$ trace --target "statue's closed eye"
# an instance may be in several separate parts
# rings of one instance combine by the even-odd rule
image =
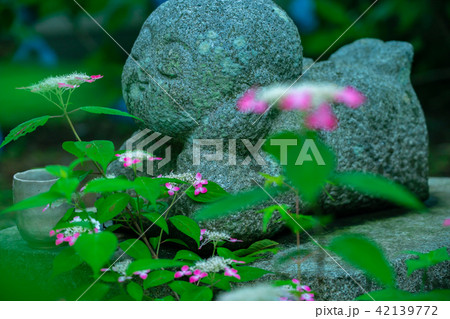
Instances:
[[[191,55],[190,51],[187,46],[183,43],[179,41],[171,41],[160,48],[159,53],[159,61],[157,67],[159,72],[163,75],[170,78],[175,78],[181,75],[183,71],[187,68],[189,63],[191,63]]]

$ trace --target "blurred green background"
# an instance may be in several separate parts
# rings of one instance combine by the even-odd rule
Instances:
[[[121,94],[121,71],[127,56],[72,0],[24,0],[18,1],[0,0],[0,129],[4,136],[13,127],[30,118],[55,112],[56,108],[37,95],[14,88],[30,85],[48,76],[78,71],[90,74],[103,74],[105,78],[91,85],[85,85],[78,89],[72,102],[77,105],[106,106],[125,110]],[[379,38],[383,40],[399,40],[411,42],[415,49],[415,58],[412,75],[412,81],[424,109],[430,135],[430,174],[434,176],[450,176],[450,89],[450,64],[449,60],[450,36],[450,2],[442,0],[381,0],[335,44],[323,59],[343,45],[365,37]],[[300,29],[305,57],[317,58],[372,4],[374,0],[275,0],[293,19]],[[0,150],[0,210],[11,202],[11,179],[15,172],[55,163],[66,163],[72,159],[61,150],[61,142],[74,138],[61,120],[52,120],[49,125],[28,136],[8,145],[6,149]],[[77,0],[126,50],[130,51],[144,21],[148,15],[165,0]],[[84,139],[112,139],[118,147],[136,128],[133,122],[111,117],[79,118],[77,128]]]

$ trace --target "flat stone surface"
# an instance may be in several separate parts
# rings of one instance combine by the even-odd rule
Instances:
[[[389,210],[366,215],[338,220],[322,235],[311,234],[324,248],[334,237],[344,234],[362,234],[373,240],[381,246],[394,269],[397,274],[398,288],[412,292],[419,292],[422,284],[422,270],[418,270],[408,277],[405,261],[414,257],[403,252],[410,250],[425,253],[443,247],[450,248],[450,227],[443,227],[443,221],[450,216],[450,178],[430,178],[429,183],[431,196],[427,203],[430,207],[428,213],[406,212],[399,210]],[[311,286],[315,291],[319,300],[352,300],[364,293],[363,289],[369,292],[376,289],[380,289],[373,281],[366,278],[361,271],[350,266],[334,255],[335,260],[343,267],[345,271],[306,237],[302,237],[301,248],[315,253],[301,265],[302,283]],[[296,249],[294,236],[290,234],[274,239],[281,243],[281,252],[272,258],[260,261],[252,265],[273,271],[275,274],[266,275],[262,280],[277,279],[291,279],[297,277],[297,264],[291,261],[280,263],[280,258],[287,253]],[[428,272],[428,278],[425,289],[450,289],[450,262],[447,261],[431,267]],[[362,288],[355,283],[352,278],[360,284]]]

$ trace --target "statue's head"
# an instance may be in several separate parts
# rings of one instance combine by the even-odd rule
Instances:
[[[142,118],[149,129],[183,139],[206,117],[218,108],[233,106],[240,95],[253,85],[263,85],[297,79],[301,75],[302,53],[300,38],[296,27],[287,14],[270,0],[170,0],[157,8],[145,22],[125,66],[122,78],[124,97],[128,108],[131,113]]]

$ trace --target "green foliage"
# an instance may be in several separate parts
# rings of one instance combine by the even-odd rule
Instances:
[[[333,239],[328,248],[352,265],[364,271],[369,276],[376,280],[385,287],[395,287],[395,281],[394,272],[381,249],[372,241],[360,235],[348,234]]]
[[[296,188],[303,200],[307,202],[315,202],[330,175],[333,173],[336,164],[333,152],[313,133],[309,133],[302,135],[290,132],[283,132],[269,137],[263,147],[264,151],[272,155],[280,164],[283,170],[284,174],[292,185]]]
[[[399,205],[418,210],[424,209],[424,205],[404,187],[389,180],[384,177],[366,173],[353,172],[351,173],[344,173],[336,174],[333,178],[336,184],[351,188],[361,193],[388,200]]]
[[[83,261],[81,257],[77,254],[73,247],[67,247],[58,254],[53,261],[53,277],[60,274],[71,270],[79,266]]]
[[[131,198],[128,194],[124,193],[117,193],[107,196],[109,197],[99,199],[95,204],[97,211],[97,220],[101,223],[111,220],[121,213],[125,208],[128,204]]]
[[[450,298],[450,290],[435,290],[428,292],[422,293],[418,293],[414,294],[406,291],[390,288],[391,289],[386,289],[369,292],[370,296],[367,294],[358,297],[356,300],[363,301],[372,301],[372,298],[378,301],[448,301]]]
[[[134,272],[146,270],[154,270],[163,268],[176,267],[180,267],[186,264],[183,262],[173,260],[169,259],[142,259],[133,262],[130,264],[127,270],[127,275],[132,275]]]
[[[449,255],[446,247],[442,247],[442,248],[431,251],[427,253],[423,253],[412,251],[408,251],[405,253],[416,255],[419,259],[410,259],[406,260],[406,263],[408,271],[408,276],[412,274],[415,270],[422,269],[427,269],[439,263],[450,260],[450,256]]]
[[[249,247],[246,249],[241,249],[234,252],[235,255],[239,257],[253,256],[269,252],[276,252],[276,249],[274,249],[278,244],[277,242],[267,239],[263,239],[265,240],[258,241],[254,243]]]
[[[133,118],[137,120],[142,122],[142,119],[125,112],[110,108],[100,107],[90,106],[86,106],[88,107],[80,107],[80,110],[82,110],[89,113],[99,114],[103,114],[121,116]]]
[[[104,178],[102,179],[96,179],[89,182],[86,187],[85,192],[88,193],[113,192],[120,191],[131,189],[136,185],[131,181],[123,178],[119,178],[111,179]]]
[[[281,204],[283,205],[273,205],[265,208],[257,212],[262,213],[263,213],[263,232],[266,232],[267,230],[268,225],[272,217],[272,215],[276,212],[286,212],[290,209],[288,205]]]
[[[134,190],[140,195],[146,199],[150,201],[150,203],[154,206],[156,206],[156,201],[160,195],[160,185],[159,181],[148,177],[139,177],[135,179],[134,184]]]
[[[194,239],[198,246],[201,244],[199,244],[200,238],[200,228],[197,223],[193,220],[185,216],[181,215],[177,215],[170,218],[169,219],[170,222],[180,231],[191,238]]]
[[[133,299],[137,301],[141,301],[143,297],[143,291],[142,287],[138,284],[134,282],[130,282],[129,284],[128,282],[127,289],[126,287],[128,293]]]
[[[162,215],[158,213],[154,212],[152,213],[142,213],[142,217],[143,216],[153,223],[159,227],[167,234],[169,233],[169,230],[168,225],[166,221]]]
[[[111,141],[97,140],[99,141],[83,142],[73,142],[75,146],[83,155],[87,157],[101,166],[104,172],[106,172],[107,168],[110,163],[116,159],[115,154],[115,149],[114,145]]]
[[[169,287],[178,294],[180,295],[180,301],[208,301],[212,300],[213,295],[212,290],[208,288],[203,286],[197,286],[186,282],[180,281],[176,281],[169,284]]]
[[[189,187],[186,192],[186,195],[190,197],[193,200],[199,202],[207,203],[216,201],[222,198],[228,194],[221,186],[214,182],[210,181],[208,181],[207,188],[207,193],[203,194],[195,195],[195,188],[193,187]]]
[[[78,238],[74,246],[75,249],[78,254],[93,270],[94,274],[98,274],[101,267],[107,263],[116,250],[117,246],[117,240],[116,236],[109,232],[100,232],[102,233],[90,234],[84,234]]]
[[[39,127],[45,125],[50,118],[50,116],[42,116],[25,122],[21,124],[12,130],[11,131],[5,138],[0,147],[1,148],[13,141],[14,141],[25,135],[34,131]]]
[[[151,256],[150,252],[145,244],[141,241],[137,239],[129,239],[120,243],[119,246],[128,256],[132,257],[137,260],[144,259],[149,259],[152,257]]]
[[[158,270],[149,273],[147,279],[145,279],[144,284],[144,289],[147,289],[165,284],[170,282],[174,280],[174,272],[165,270]]]
[[[198,261],[202,259],[201,257],[194,253],[190,251],[186,250],[182,250],[178,251],[173,259],[176,260],[183,260],[194,261]]]

